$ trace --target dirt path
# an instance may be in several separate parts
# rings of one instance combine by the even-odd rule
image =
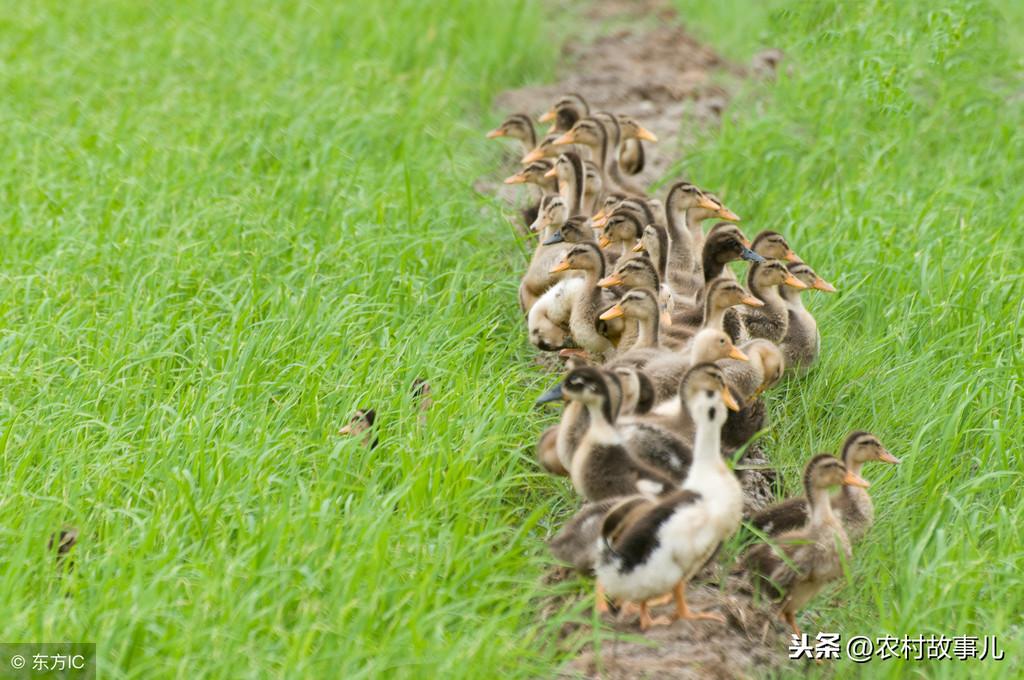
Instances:
[[[573,91],[584,96],[593,109],[631,114],[659,137],[659,143],[647,147],[647,163],[640,179],[647,184],[677,179],[673,173],[698,128],[716,125],[730,100],[730,84],[749,77],[770,77],[782,54],[770,49],[758,55],[748,67],[729,62],[685,32],[676,13],[662,0],[595,0],[583,11],[582,34],[567,39],[560,81],[505,91],[493,104],[502,115],[520,111],[536,118],[563,94]],[[694,609],[718,611],[727,617],[727,624],[681,621],[640,634],[636,617],[605,616],[604,628],[616,633],[603,644],[599,654],[588,644],[560,674],[567,678],[719,678],[747,677],[786,663],[788,635],[771,610],[753,603],[738,579],[727,577],[721,564],[691,583],[688,600]],[[741,462],[741,467],[756,467],[741,473],[748,508],[757,509],[773,499],[771,487],[774,475],[763,452],[755,444]],[[498,177],[479,181],[477,189],[502,196],[512,204],[522,201],[521,192],[501,184]],[[593,638],[588,621],[581,621],[562,630],[566,643]],[[544,612],[564,611],[569,601],[547,601]],[[576,577],[556,568],[548,575],[551,582]],[[558,365],[541,359],[538,363],[548,368]],[[666,605],[660,613],[668,614],[672,608]]]

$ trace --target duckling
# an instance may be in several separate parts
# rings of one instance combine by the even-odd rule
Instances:
[[[816,321],[809,311],[804,307],[801,290],[783,286],[778,289],[788,309],[788,328],[780,346],[786,358],[787,367],[803,373],[815,363],[819,354],[821,340]],[[835,287],[820,277],[804,262],[796,262],[787,265],[789,272],[808,287],[802,290],[813,289],[831,293],[836,291]]]
[[[629,212],[616,211],[604,224],[601,236],[598,241],[601,248],[605,250],[609,263],[614,264],[621,257],[632,252],[632,247],[643,234],[643,225],[637,216]]]
[[[668,191],[665,201],[665,213],[669,242],[668,265],[668,283],[676,295],[693,295],[700,284],[694,274],[699,264],[695,259],[695,253],[699,252],[703,239],[703,233],[700,225],[702,220],[715,215],[718,208],[717,204],[711,201],[701,189],[691,183],[683,181],[675,183]]]
[[[682,487],[656,501],[653,507],[637,504],[624,513],[623,502],[608,512],[603,523],[595,570],[598,583],[598,604],[605,596],[640,603],[640,627],[645,630],[655,624],[668,624],[671,620],[651,619],[647,601],[672,590],[676,606],[673,619],[726,621],[716,613],[690,611],[685,598],[686,586],[723,542],[733,535],[739,527],[742,516],[742,489],[735,475],[725,464],[720,453],[720,431],[726,417],[725,386],[713,378],[721,374],[713,364],[701,364],[691,369],[695,379],[683,381],[686,389],[683,395],[687,409],[696,426],[692,464]],[[710,381],[698,379],[697,375],[709,377]],[[705,390],[703,383],[712,387]]]
[[[561,528],[548,542],[548,547],[555,558],[584,574],[592,574],[598,551],[598,541],[605,516],[613,508],[624,501],[646,505],[653,505],[652,501],[641,495],[634,495],[625,497],[614,496],[601,501],[585,503]]]
[[[622,138],[619,150],[619,165],[627,175],[636,175],[643,171],[645,164],[645,151],[642,141],[657,142],[657,138],[653,133],[639,125],[633,118],[626,116],[618,116],[622,134]]]
[[[589,148],[593,159],[603,173],[602,180],[606,191],[621,191],[628,194],[643,196],[643,189],[626,180],[620,171],[615,153],[617,146],[611,138],[611,134],[603,121],[596,117],[591,116],[581,119],[568,131],[553,141],[552,144],[579,144]]]
[[[362,435],[362,441],[364,445],[368,445],[371,449],[375,448],[379,442],[378,438],[372,429],[374,425],[376,416],[375,409],[357,409],[353,414],[348,424],[339,429],[338,434],[350,436],[358,436]]]
[[[546,112],[539,117],[538,121],[542,123],[554,122],[548,133],[558,132],[563,133],[571,129],[579,119],[587,116],[590,112],[589,105],[583,97],[575,92],[564,95]]]
[[[832,510],[829,489],[842,485],[869,488],[867,482],[847,469],[842,462],[828,454],[820,454],[811,459],[806,468],[804,476],[804,486],[810,509],[809,522],[801,528],[779,534],[774,545],[761,543],[749,550],[743,561],[748,570],[766,593],[780,599],[780,614],[798,636],[801,632],[795,618],[797,612],[826,585],[842,576],[844,564],[852,558],[850,541],[841,523]]]
[[[570,151],[576,153],[585,159],[589,159],[591,155],[591,150],[587,147],[582,145],[564,144],[558,141],[563,136],[559,133],[554,133],[546,136],[539,141],[536,146],[523,156],[520,160],[523,165],[544,159],[555,159],[559,154]]]
[[[666,410],[665,400],[672,402],[677,393],[682,378],[692,366],[713,362],[725,358],[746,359],[746,355],[736,347],[725,333],[712,329],[702,329],[691,340],[685,351],[666,351],[651,357],[637,367],[643,369],[651,379],[655,387],[655,400],[659,405],[654,409],[653,414],[668,414],[671,420],[680,409],[685,418],[685,411],[679,398],[674,399],[676,408]]]
[[[832,508],[852,542],[857,542],[865,535],[873,523],[874,511],[871,499],[864,487],[844,486],[839,491],[832,494],[830,500]],[[806,524],[811,512],[807,497],[797,497],[782,502],[765,509],[750,518],[750,523],[762,532],[773,536],[798,529]],[[841,452],[841,458],[848,471],[859,478],[864,464],[873,461],[896,465],[902,462],[887,450],[876,436],[866,431],[853,431],[844,441]]]
[[[781,260],[791,263],[800,262],[800,259],[789,246],[785,238],[777,232],[765,230],[756,235],[750,247],[754,251],[766,259],[773,260]]]
[[[637,288],[645,288],[658,291],[657,296],[660,314],[659,321],[659,335],[669,347],[679,346],[692,336],[692,330],[682,326],[676,326],[672,314],[674,307],[674,301],[666,287],[661,284],[653,263],[647,257],[628,257],[618,261],[612,273],[598,282],[599,287],[606,288],[621,287],[626,290]],[[632,346],[636,339],[637,326],[626,324],[620,335],[618,348],[621,352]]]
[[[737,361],[733,359],[724,359],[717,362],[725,374],[727,385],[741,407],[738,411],[730,413],[722,432],[723,444],[730,451],[740,448],[764,428],[768,415],[764,402],[758,397],[779,382],[783,374],[785,363],[781,350],[772,342],[762,339],[755,339],[742,345],[740,349],[748,357],[748,361]]]
[[[705,289],[713,281],[719,278],[734,278],[733,273],[725,266],[730,262],[742,259],[752,263],[765,262],[764,258],[749,248],[750,242],[735,225],[727,223],[719,223],[709,231],[702,250],[702,263],[701,268],[703,275]],[[702,299],[703,291],[698,296],[698,300]]]
[[[553,193],[558,189],[557,177],[552,177],[547,174],[553,166],[553,162],[548,159],[542,159],[530,163],[517,172],[504,179],[504,183],[509,185],[522,184],[530,184],[538,187],[542,195]]]
[[[717,278],[710,282],[704,295],[702,305],[685,308],[673,319],[673,323],[698,328],[710,328],[724,331],[724,321],[727,311],[731,308],[740,304],[755,307],[765,306],[763,302],[752,295],[734,279]]]
[[[551,169],[546,173],[545,177],[557,177],[559,194],[563,197],[569,209],[570,217],[583,214],[585,195],[586,182],[584,165],[579,155],[571,151],[559,154]]]
[[[574,342],[593,356],[598,358],[614,353],[614,345],[596,329],[601,306],[603,289],[597,286],[598,281],[605,276],[605,263],[603,255],[599,247],[595,243],[586,242],[574,245],[565,255],[563,260],[552,268],[552,274],[564,271],[579,271],[583,273],[583,284],[581,288],[576,288],[572,298],[568,326]]]
[[[642,365],[652,357],[667,350],[660,342],[659,331],[660,305],[656,293],[649,288],[633,288],[626,292],[618,302],[599,315],[599,319],[605,321],[617,318],[623,318],[627,328],[635,329],[635,335],[627,344],[624,337],[619,343],[617,355],[611,366],[631,366]]]
[[[788,329],[789,315],[787,306],[779,291],[780,286],[788,286],[800,290],[807,288],[805,284],[792,275],[779,260],[768,260],[763,262],[754,262],[748,270],[747,285],[752,294],[763,302],[764,306],[755,308],[747,307],[734,309],[727,312],[723,323],[726,330],[735,341],[753,338],[765,338],[777,344],[783,341]]]
[[[585,214],[591,214],[603,200],[604,194],[604,187],[600,168],[592,161],[588,160],[584,162],[585,183],[584,200],[582,212]]]
[[[582,402],[588,412],[589,424],[585,433],[575,448],[568,467],[574,488],[588,501],[598,501],[618,495],[641,494],[653,498],[675,487],[672,480],[657,470],[633,458],[624,446],[614,425],[617,414],[613,408],[612,384],[618,381],[612,373],[590,366],[571,370],[565,380],[540,398],[537,403],[562,399]]]
[[[518,140],[524,148],[525,153],[537,146],[537,137],[532,120],[526,114],[518,113],[509,116],[496,128],[487,133],[486,138],[491,139],[506,137]]]
[[[538,210],[538,217],[530,227],[531,231],[540,230],[538,242],[527,270],[524,274],[519,289],[519,300],[521,309],[528,314],[534,305],[546,291],[556,284],[566,274],[562,273],[551,274],[550,270],[557,264],[564,255],[569,246],[548,243],[557,230],[556,225],[562,225],[568,220],[568,208],[564,199],[556,193],[543,198]]]

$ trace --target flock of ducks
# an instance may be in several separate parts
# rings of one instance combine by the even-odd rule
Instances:
[[[871,432],[850,433],[838,455],[815,454],[805,466],[803,495],[745,516],[744,490],[727,461],[766,425],[767,411],[760,396],[787,375],[812,368],[821,349],[817,322],[802,300],[807,291],[836,292],[775,231],[762,231],[751,241],[736,224],[741,219],[713,194],[685,180],[671,185],[661,201],[651,198],[634,178],[644,168],[645,144],[658,141],[655,135],[628,116],[592,111],[581,96],[569,93],[538,119],[553,125],[539,137],[528,114],[513,114],[486,137],[516,140],[523,148],[522,166],[504,182],[529,186],[533,200],[523,215],[537,243],[518,292],[530,342],[539,350],[560,353],[568,374],[537,402],[565,402],[561,420],[542,434],[537,448],[540,464],[552,474],[568,476],[583,505],[550,542],[553,555],[580,571],[596,575],[597,610],[637,611],[641,630],[678,619],[726,621],[719,613],[694,611],[687,604],[686,587],[746,519],[758,541],[741,556],[740,566],[761,593],[779,601],[779,615],[799,634],[796,613],[827,584],[841,576],[852,546],[872,526],[873,506],[860,470],[866,462],[900,463]],[[651,606],[674,601],[673,617],[652,617]],[[742,283],[729,267],[734,261],[750,263]]]

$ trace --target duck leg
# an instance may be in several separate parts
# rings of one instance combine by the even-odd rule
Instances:
[[[640,618],[639,623],[641,631],[645,631],[655,625],[670,625],[673,621],[667,617],[663,616],[652,618],[650,612],[647,600],[640,603]]]
[[[797,636],[803,635],[797,623],[794,612],[782,611],[782,617],[791,628]]]
[[[595,611],[599,614],[603,615],[608,613],[610,609],[607,600],[604,587],[598,579],[597,579],[595,593],[596,597],[595,606]]]
[[[689,609],[685,598],[686,582],[682,580],[673,588],[673,594],[676,605],[675,619],[698,620],[711,620],[726,623],[726,619],[719,614],[712,612],[695,612]]]

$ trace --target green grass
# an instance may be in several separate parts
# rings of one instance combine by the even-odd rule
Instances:
[[[521,257],[491,200],[476,196],[471,182],[501,166],[500,150],[480,135],[496,118],[486,110],[498,89],[546,76],[557,57],[556,38],[539,27],[548,8],[538,2],[184,3],[161,9],[113,0],[96,3],[7,3],[0,22],[0,456],[0,640],[90,640],[98,643],[103,677],[548,677],[561,660],[554,633],[562,617],[539,624],[544,537],[574,502],[562,483],[541,475],[530,458],[542,423],[530,404],[551,379],[532,367],[514,300]],[[874,429],[905,462],[897,471],[871,469],[880,521],[856,556],[853,581],[803,615],[806,628],[869,634],[999,634],[1009,659],[999,666],[871,664],[864,675],[989,676],[1019,674],[1024,586],[1024,503],[1021,499],[1021,224],[1024,181],[1019,6],[955,1],[942,11],[877,3],[731,3],[723,8],[684,0],[686,14],[708,41],[741,58],[768,44],[786,50],[793,75],[737,100],[723,129],[687,151],[686,171],[744,216],[748,230],[776,227],[843,293],[810,301],[821,322],[825,352],[816,372],[770,396],[775,419],[767,441],[793,490],[800,462],[857,426]],[[365,404],[379,410],[381,445],[372,451],[334,434],[352,409]],[[57,577],[45,541],[64,522],[81,529],[74,574]],[[419,424],[408,386],[419,375],[430,380],[436,401],[425,426]]]
[[[775,460],[787,467],[786,489],[796,492],[801,462],[818,450],[835,450],[846,432],[859,427],[875,431],[905,463],[898,469],[868,469],[879,517],[870,537],[856,550],[852,580],[831,599],[819,599],[803,617],[806,629],[870,635],[998,635],[1007,657],[1002,663],[908,662],[843,663],[837,673],[867,677],[1019,677],[1024,671],[1024,508],[1020,442],[1024,439],[1022,324],[1024,282],[1020,225],[1024,219],[1024,108],[1019,3],[954,0],[938,10],[932,3],[833,2],[714,5],[682,0],[679,5],[697,33],[715,45],[719,27],[742,42],[727,45],[727,53],[743,56],[763,45],[781,46],[788,56],[781,79],[766,91],[752,88],[734,103],[721,130],[689,151],[684,170],[700,183],[716,190],[744,217],[748,234],[770,227],[785,233],[799,253],[842,292],[836,297],[810,299],[823,335],[823,357],[812,375],[784,386],[771,397],[775,419],[766,440]]]

